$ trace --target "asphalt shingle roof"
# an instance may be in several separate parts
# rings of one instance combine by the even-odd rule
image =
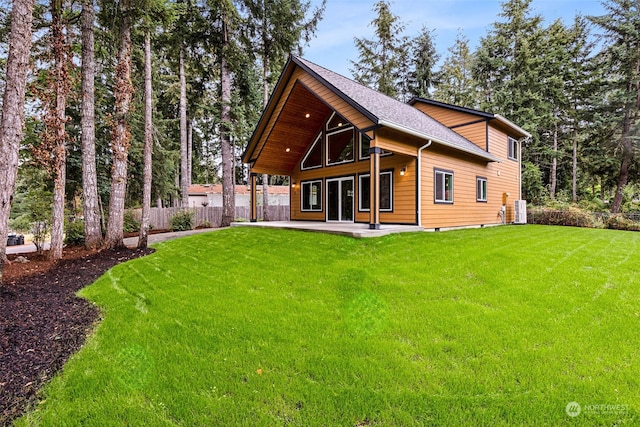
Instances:
[[[500,161],[494,156],[426,114],[410,105],[406,104],[363,85],[353,80],[297,56],[293,56],[294,61],[311,72],[367,112],[376,118],[378,123],[383,122],[418,133],[426,139],[432,139],[439,143],[494,161]]]

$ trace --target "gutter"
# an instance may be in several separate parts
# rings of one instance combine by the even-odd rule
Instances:
[[[421,196],[422,192],[421,179],[422,174],[421,171],[421,154],[423,150],[427,148],[432,144],[432,140],[430,138],[427,143],[422,146],[418,149],[417,166],[417,187],[418,185],[417,194],[417,208],[418,226],[422,228],[422,201]]]

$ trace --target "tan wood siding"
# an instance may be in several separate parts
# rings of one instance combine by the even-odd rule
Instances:
[[[475,115],[445,108],[418,102],[413,106],[448,127],[449,127],[477,120],[481,117]]]
[[[451,130],[453,130],[479,147],[484,150],[486,150],[487,144],[487,125],[485,121],[455,128]]]
[[[457,126],[470,123],[484,119],[479,116],[450,109],[432,105],[425,104],[418,102],[414,106],[453,130],[486,151],[486,122],[475,123],[464,126]]]
[[[445,150],[435,147],[422,152],[422,226],[426,228],[434,228],[497,224],[501,223],[499,213],[505,193],[509,193],[506,203],[507,209],[507,222],[513,222],[513,202],[518,199],[519,185],[518,163],[509,161],[500,163],[494,162],[486,163],[467,158],[449,150]],[[434,168],[453,171],[453,182],[454,199],[452,204],[443,204],[434,202]],[[478,176],[487,178],[487,202],[476,202],[476,180]]]
[[[354,180],[354,210],[356,222],[369,222],[369,211],[359,212],[359,174],[369,174],[369,159],[349,163],[303,171],[298,166],[290,179],[297,184],[291,194],[291,220],[307,220],[324,221],[326,217],[326,180],[332,178],[352,176]],[[381,223],[396,223],[415,224],[416,220],[416,159],[411,157],[398,154],[387,156],[382,156],[380,162],[381,171],[393,170],[393,212],[381,212]],[[301,182],[322,179],[323,183],[322,190],[322,212],[301,212]],[[404,176],[400,176],[400,169],[406,166],[406,172]]]

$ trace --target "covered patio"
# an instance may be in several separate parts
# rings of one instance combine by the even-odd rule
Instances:
[[[297,230],[342,235],[355,238],[366,238],[379,237],[391,234],[423,231],[423,228],[415,225],[403,225],[385,224],[383,228],[375,229],[371,229],[368,224],[358,223],[344,223],[311,221],[275,221],[271,222],[235,222],[230,225],[233,227],[257,227]]]

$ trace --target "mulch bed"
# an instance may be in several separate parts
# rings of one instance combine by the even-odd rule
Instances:
[[[0,425],[7,425],[24,411],[28,404],[35,401],[38,389],[58,371],[73,353],[80,349],[100,314],[96,307],[74,295],[78,290],[93,282],[111,267],[122,262],[152,253],[152,249],[142,250],[126,249],[95,251],[89,251],[82,248],[65,248],[63,259],[57,262],[48,261],[45,255],[28,254],[24,255],[31,262],[25,263],[12,262],[4,267],[3,282],[0,286]],[[15,260],[16,256],[9,255],[9,260]]]

